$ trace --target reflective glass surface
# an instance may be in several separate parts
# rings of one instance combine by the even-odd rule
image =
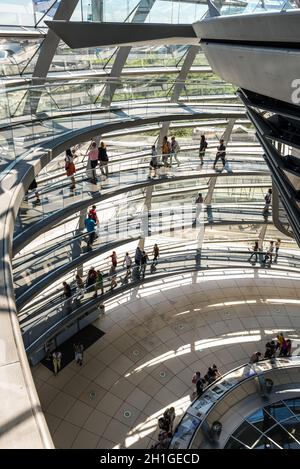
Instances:
[[[298,417],[300,400],[297,398],[277,402],[258,410],[249,416],[233,434],[225,446],[226,449],[246,449],[250,447],[253,449],[300,449],[300,421]]]

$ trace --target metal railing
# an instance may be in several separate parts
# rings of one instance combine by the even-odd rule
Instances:
[[[63,300],[61,291],[55,289],[50,296],[37,299],[35,304],[29,304],[26,309],[19,312],[19,318],[26,350],[31,351],[47,341],[49,336],[57,334],[65,325],[75,320],[79,315],[92,310],[111,296],[144,283],[176,274],[185,274],[189,272],[209,269],[246,268],[270,268],[294,272],[300,271],[300,257],[281,253],[280,258],[280,263],[270,263],[270,259],[265,259],[266,252],[259,252],[260,257],[256,266],[248,261],[252,251],[227,249],[227,250],[193,249],[188,255],[183,252],[179,253],[173,252],[170,257],[167,252],[159,258],[157,263],[149,262],[144,266],[134,264],[130,275],[126,277],[127,269],[120,267],[113,275],[108,272],[110,265],[105,259],[94,264],[94,269],[106,272],[103,276],[104,280],[103,286],[104,294],[94,299],[95,285],[91,287],[92,291],[84,293],[84,297],[78,303],[78,295],[82,296],[82,292],[74,291],[71,297]],[[128,249],[133,260],[136,253]],[[112,275],[117,283],[115,288],[112,284]],[[69,279],[74,278],[75,273],[69,273]]]

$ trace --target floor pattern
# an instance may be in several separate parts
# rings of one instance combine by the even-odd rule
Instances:
[[[83,368],[78,367],[73,361],[56,376],[40,364],[33,369],[33,375],[42,407],[56,448],[146,448],[152,445],[158,434],[157,420],[167,406],[173,405],[176,410],[177,422],[189,404],[194,386],[191,382],[193,373],[198,370],[204,373],[211,364],[216,363],[223,373],[249,360],[250,355],[257,350],[264,352],[266,342],[281,332],[293,340],[293,354],[300,354],[300,317],[299,313],[300,295],[300,275],[292,273],[245,269],[179,275],[131,290],[106,303],[106,312],[93,324],[106,333],[86,351]]]

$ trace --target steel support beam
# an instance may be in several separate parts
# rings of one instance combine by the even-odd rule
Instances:
[[[276,185],[275,185],[273,181],[272,186],[272,217],[274,225],[278,230],[284,234],[289,237],[294,238],[293,232],[292,231],[291,226],[285,212],[284,208],[281,203]]]
[[[105,87],[104,94],[101,103],[101,105],[105,107],[109,107],[113,99],[116,90],[118,85],[117,81],[120,77],[123,69],[128,57],[132,47],[130,46],[123,46],[118,49],[111,71],[110,76],[110,81]],[[141,0],[136,10],[132,19],[132,23],[144,23],[144,22],[156,0]],[[115,82],[111,82],[111,80],[115,80]]]
[[[141,236],[139,240],[138,245],[142,251],[143,249],[144,251],[145,242],[145,238],[148,236],[149,232],[149,220],[148,215],[151,210],[152,202],[152,195],[154,187],[155,186],[150,186],[146,188],[145,194],[144,205],[142,211],[142,225],[141,223],[142,229]]]
[[[32,84],[35,86],[39,86],[44,84],[54,56],[58,47],[60,39],[53,31],[49,29],[45,38],[41,46],[40,51],[32,76]],[[69,21],[76,7],[79,0],[61,0],[53,19],[56,20],[60,20]],[[37,90],[28,92],[25,108],[34,115],[36,113],[42,92],[38,88]]]
[[[177,102],[180,96],[181,92],[184,87],[187,76],[195,59],[196,56],[200,50],[200,46],[191,46],[188,51],[186,55],[182,66],[180,71],[174,84],[173,92],[171,97],[170,102]],[[169,127],[170,125],[170,121],[163,123],[161,128],[158,140],[158,148],[160,148],[162,144],[163,137],[168,134]]]
[[[263,224],[259,233],[258,239],[258,243],[259,249],[263,250],[263,244],[265,237],[267,229],[267,223]]]

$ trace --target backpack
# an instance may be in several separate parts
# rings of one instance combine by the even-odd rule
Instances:
[[[265,202],[268,204],[272,203],[271,202],[271,198],[270,194],[267,193],[265,197]]]

